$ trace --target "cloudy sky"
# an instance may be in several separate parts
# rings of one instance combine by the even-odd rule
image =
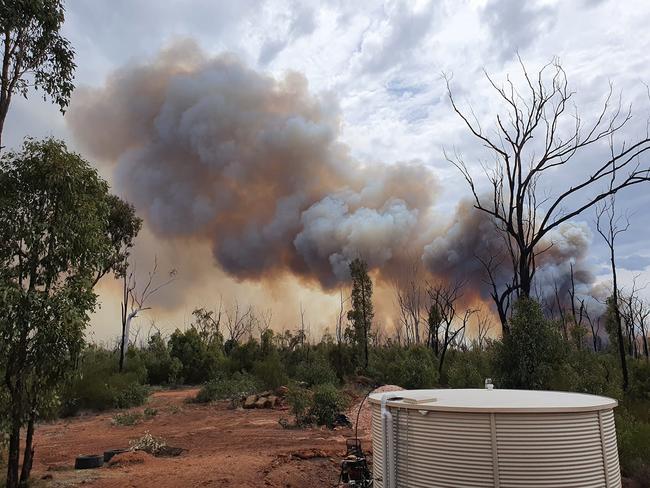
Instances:
[[[69,0],[64,31],[76,50],[76,84],[80,89],[74,94],[70,114],[88,90],[101,89],[120,71],[152,62],[163,49],[191,40],[207,59],[231,52],[241,65],[262,76],[281,80],[290,72],[297,72],[308,82],[308,93],[324,104],[332,104],[339,124],[335,140],[345,146],[350,158],[364,168],[413,162],[428,167],[435,176],[435,218],[448,222],[467,190],[459,174],[443,159],[443,148],[459,148],[471,159],[480,150],[454,115],[447,99],[442,74],[448,74],[462,104],[471,104],[481,120],[489,121],[495,98],[482,74],[484,69],[499,80],[518,71],[517,52],[532,72],[557,56],[563,64],[580,108],[586,119],[597,111],[611,81],[626,103],[633,103],[634,118],[625,136],[631,140],[642,135],[650,110],[645,83],[650,82],[650,34],[647,29],[650,3],[642,1],[589,0],[543,1],[496,0],[470,1],[271,1],[241,0],[236,2],[127,0]],[[181,259],[183,242],[163,242],[149,228],[142,234],[136,253],[141,269],[147,269],[154,255],[163,256],[164,266],[177,267],[185,291],[180,299],[173,291],[166,292],[149,316],[141,319],[144,328],[152,318],[168,330],[187,322],[191,309],[197,305],[214,306],[220,295],[270,308],[285,328],[298,319],[298,305],[285,303],[288,295],[309,304],[308,318],[315,328],[328,324],[336,313],[336,291],[323,295],[319,284],[277,277],[272,284],[246,281],[225,272],[212,255],[209,242],[205,244],[203,266]],[[132,199],[116,178],[110,156],[92,153],[66,117],[36,95],[27,100],[15,99],[8,116],[3,139],[10,146],[17,146],[25,135],[61,137],[96,163],[116,192]],[[619,207],[630,212],[632,228],[621,238],[620,263],[627,284],[636,275],[650,282],[650,230],[646,215],[650,200],[648,188],[636,187],[620,198]],[[93,337],[104,341],[116,335],[119,302],[112,283],[102,284],[103,305],[93,324]],[[607,280],[606,256],[601,242],[593,235],[586,259],[599,280]],[[594,214],[586,213],[580,220],[593,228]],[[99,122],[103,113],[93,114]]]

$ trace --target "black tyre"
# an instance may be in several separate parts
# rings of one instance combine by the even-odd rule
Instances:
[[[103,455],[92,455],[86,455],[78,456],[75,461],[75,469],[92,469],[101,467],[103,464]]]
[[[126,452],[126,449],[114,449],[106,451],[105,451],[103,455],[103,462],[106,463],[110,461],[115,455],[120,454]]]

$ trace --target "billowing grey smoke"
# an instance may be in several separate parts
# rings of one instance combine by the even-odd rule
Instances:
[[[489,263],[492,257],[492,263],[502,263],[493,271],[498,284],[505,284],[512,275],[512,268],[507,247],[503,235],[499,232],[488,214],[475,210],[471,200],[461,200],[452,219],[443,231],[428,244],[424,246],[423,259],[430,271],[439,276],[458,281],[467,281],[473,289],[479,292],[485,297],[489,292],[484,265]],[[535,276],[536,291],[544,300],[555,299],[556,287],[562,299],[566,299],[566,292],[570,284],[572,264],[576,287],[582,287],[581,293],[586,293],[595,278],[588,268],[585,259],[592,237],[589,227],[585,223],[565,222],[545,237],[538,246],[540,250],[545,250],[535,259],[538,269]]]
[[[373,267],[391,268],[422,234],[421,217],[430,208],[436,188],[434,174],[418,162],[363,167],[349,156],[347,147],[339,142],[339,110],[333,97],[311,95],[304,76],[290,72],[280,81],[245,67],[236,57],[224,55],[209,59],[190,43],[180,43],[163,52],[151,63],[127,66],[113,74],[102,88],[78,90],[68,117],[77,139],[94,156],[114,165],[115,186],[134,204],[155,234],[162,238],[210,239],[214,254],[221,267],[236,277],[256,279],[277,272],[290,272],[330,286],[347,276],[347,261],[361,255]]]
[[[182,238],[185,246],[194,241],[209,242],[219,266],[238,279],[259,279],[280,273],[289,273],[330,287],[347,278],[349,261],[360,256],[387,278],[395,278],[415,260],[423,260],[428,270],[439,279],[469,280],[471,297],[488,297],[483,268],[476,257],[485,259],[503,252],[505,243],[485,214],[474,210],[469,201],[462,201],[450,222],[432,222],[433,197],[439,190],[434,173],[420,162],[362,164],[350,157],[348,148],[339,142],[339,110],[332,96],[310,94],[305,77],[291,72],[279,81],[244,66],[238,59],[228,55],[208,59],[193,43],[180,43],[161,53],[153,62],[129,65],[113,74],[100,89],[78,89],[68,119],[78,140],[91,154],[113,168],[115,186],[134,203],[156,237],[167,239]],[[591,278],[581,261],[591,238],[585,226],[566,223],[552,236],[553,246],[539,258],[539,284],[558,283],[565,289],[571,261],[579,283],[588,283]],[[508,258],[496,272],[499,281],[508,280]]]

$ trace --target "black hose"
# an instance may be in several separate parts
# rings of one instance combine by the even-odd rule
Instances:
[[[375,390],[384,385],[378,384],[377,385],[373,385],[369,391],[365,394],[361,402],[360,403],[356,418],[355,425],[355,442],[358,443],[358,426],[361,409],[362,409],[363,405],[370,394]]]

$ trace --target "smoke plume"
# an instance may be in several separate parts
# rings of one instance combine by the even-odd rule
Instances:
[[[68,119],[79,144],[109,169],[115,188],[134,204],[157,239],[181,240],[190,252],[192,242],[209,245],[219,268],[238,280],[260,280],[286,273],[328,289],[348,278],[348,262],[355,257],[364,258],[379,277],[389,278],[413,258],[424,262],[429,271],[439,279],[466,279],[477,296],[488,297],[482,267],[475,257],[501,253],[505,244],[486,215],[475,211],[469,202],[463,201],[450,221],[435,221],[432,217],[439,182],[431,169],[417,160],[391,164],[357,162],[339,139],[341,119],[336,100],[332,95],[311,93],[306,79],[299,73],[289,73],[280,80],[253,70],[231,55],[208,57],[189,41],[165,49],[153,61],[130,64],[113,73],[100,88],[82,88],[76,92]],[[553,247],[541,257],[542,274],[567,276],[567,262],[580,262],[590,239],[586,227],[566,224],[555,233]],[[499,279],[507,279],[507,267],[502,268]],[[582,281],[590,279],[581,269]]]

